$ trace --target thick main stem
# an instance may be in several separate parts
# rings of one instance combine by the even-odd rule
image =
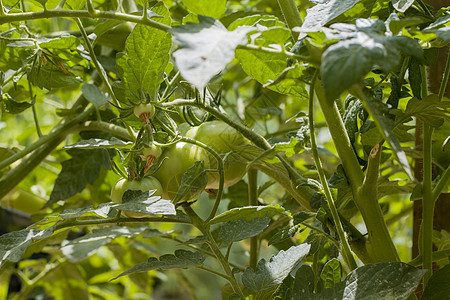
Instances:
[[[399,261],[398,255],[387,228],[378,201],[376,193],[368,192],[369,184],[376,192],[377,181],[373,182],[367,182],[363,187],[364,175],[361,169],[346,131],[341,117],[335,102],[331,103],[326,99],[322,85],[318,82],[315,89],[321,107],[331,135],[337,151],[343,166],[352,191],[354,201],[360,211],[366,226],[368,233],[368,242],[367,246],[372,262],[395,261]]]

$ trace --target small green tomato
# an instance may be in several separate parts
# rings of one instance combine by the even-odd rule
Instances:
[[[134,107],[133,111],[136,116],[137,117],[143,120],[144,122],[149,123],[149,119],[150,119],[154,116],[155,112],[155,108],[153,105],[153,104],[148,103],[146,104],[141,104]]]
[[[154,196],[162,196],[163,192],[162,187],[160,183],[156,178],[149,176],[139,181],[135,180],[130,180],[123,178],[115,183],[111,190],[111,200],[116,203],[122,203],[122,199],[125,192],[129,190],[139,190],[144,192],[151,190],[155,190]],[[149,215],[142,213],[127,211],[122,211],[122,215],[133,218],[141,218],[146,217]]]

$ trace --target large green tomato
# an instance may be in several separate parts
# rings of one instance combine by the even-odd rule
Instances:
[[[207,154],[204,149],[195,145],[183,142],[179,142],[165,149],[161,156],[164,160],[160,168],[153,174],[161,183],[163,190],[163,198],[173,200],[177,193],[180,186],[183,175],[189,168],[193,166],[196,161],[203,161],[205,170],[209,168],[209,159]],[[191,199],[201,193],[203,189],[201,190],[195,191],[185,197],[185,199]]]
[[[111,200],[116,203],[122,203],[122,199],[125,192],[129,190],[139,190],[144,192],[151,190],[155,190],[154,196],[163,196],[163,189],[159,181],[154,177],[150,176],[144,178],[140,181],[134,180],[130,180],[123,178],[116,182],[112,188],[111,193]],[[148,217],[148,214],[128,211],[122,211],[122,215],[127,217],[138,218]]]
[[[227,156],[224,162],[224,172],[225,178],[224,187],[230,186],[236,183],[244,176],[246,169],[246,162],[236,151],[238,147],[249,143],[247,139],[239,132],[222,121],[209,121],[211,122],[206,122],[197,127],[192,127],[186,134],[186,136],[197,140],[207,145],[220,154],[231,152],[231,154]],[[219,189],[219,173],[208,173],[208,182],[207,189]],[[217,168],[217,160],[209,153],[210,163],[210,168]]]

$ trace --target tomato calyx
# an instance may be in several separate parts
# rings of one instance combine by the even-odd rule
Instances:
[[[150,119],[154,116],[155,112],[155,108],[153,104],[149,103],[145,103],[137,105],[133,109],[133,113],[139,118],[146,124],[150,124]]]
[[[146,173],[152,166],[157,158],[160,157],[162,152],[161,147],[160,147],[153,144],[148,147],[143,148],[143,155],[140,155],[141,159],[146,162],[144,169],[144,173]]]

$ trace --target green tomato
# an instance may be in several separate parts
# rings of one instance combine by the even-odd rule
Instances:
[[[246,169],[246,161],[235,151],[238,146],[249,144],[248,140],[239,132],[227,124],[221,121],[212,121],[210,122],[206,122],[197,127],[191,128],[186,134],[186,136],[197,140],[207,145],[220,154],[231,152],[231,154],[227,156],[224,162],[224,188],[235,184],[244,176]],[[205,189],[218,189],[220,176],[218,172],[208,174],[208,184]],[[210,163],[210,168],[217,168],[217,160],[209,153]]]
[[[155,190],[154,196],[163,196],[163,190],[161,185],[159,181],[154,177],[148,176],[150,177],[145,177],[140,181],[134,180],[130,180],[123,178],[115,183],[111,190],[111,200],[116,203],[122,203],[122,199],[125,192],[129,190],[139,190],[144,192],[151,190]],[[147,217],[149,214],[127,211],[122,211],[122,215],[133,218],[140,218]]]
[[[42,210],[46,202],[46,200],[42,198],[37,196],[34,194],[24,190],[20,189],[15,189],[6,195],[0,202],[0,207],[5,208],[17,210],[27,214],[33,214],[38,212]]]
[[[162,151],[161,147],[154,145],[150,145],[152,146],[143,149],[143,156],[146,157],[152,156],[156,158],[157,158],[162,155]]]
[[[207,154],[204,149],[195,145],[183,142],[179,142],[167,148],[166,148],[162,155],[164,160],[160,168],[153,174],[161,183],[163,190],[163,198],[174,200],[180,186],[183,175],[189,168],[193,166],[196,161],[203,161],[205,169],[209,168],[209,159]],[[195,191],[185,197],[186,200],[192,199],[202,192],[202,190]]]
[[[153,117],[155,113],[155,108],[152,104],[148,103],[149,104],[140,104],[134,107],[133,111],[136,116],[137,117],[145,121]]]

